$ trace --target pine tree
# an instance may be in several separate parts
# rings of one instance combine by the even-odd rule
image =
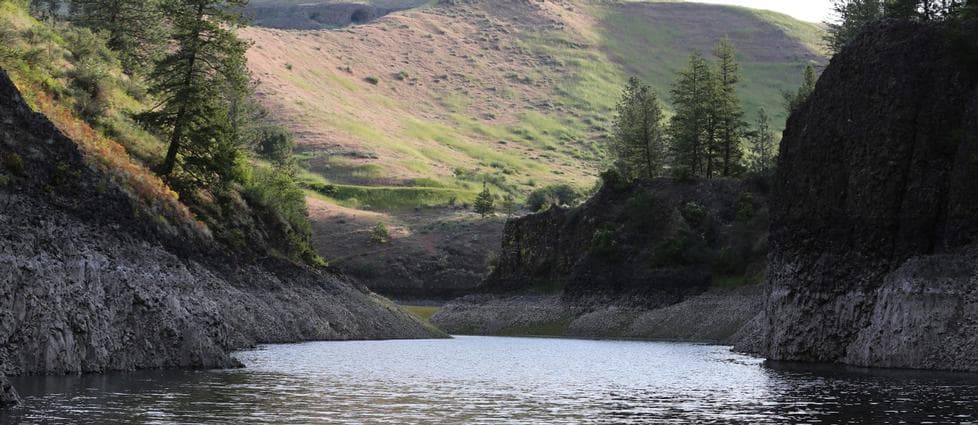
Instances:
[[[700,54],[694,53],[690,58],[686,69],[680,71],[676,83],[671,91],[675,113],[670,122],[669,132],[672,142],[672,152],[675,172],[681,176],[711,176],[713,169],[710,149],[716,133],[714,119],[712,112],[716,90],[716,79],[707,62]]]
[[[164,25],[165,21],[161,7],[162,0],[69,0],[70,18],[75,24],[106,33],[108,37],[108,46],[119,53],[124,70],[129,74],[146,72],[163,54],[167,34]]]
[[[786,90],[783,94],[785,107],[789,115],[804,103],[814,91],[817,81],[817,73],[813,64],[808,64],[805,69],[803,75],[803,80],[798,90],[794,93]]]
[[[624,176],[630,178],[645,177],[650,179],[659,175],[664,164],[665,146],[664,138],[663,115],[656,93],[648,86],[633,77],[627,83],[617,109],[611,146],[620,172]]]
[[[758,112],[754,128],[749,138],[749,144],[751,171],[758,174],[765,174],[774,168],[776,155],[775,146],[775,138],[770,125],[770,119],[763,107]]]
[[[884,14],[884,0],[836,0],[833,5],[833,9],[838,18],[837,22],[825,22],[827,29],[825,40],[829,48],[833,53],[837,53],[856,36],[860,33],[866,25],[882,18]]]
[[[717,67],[715,74],[717,80],[715,100],[713,114],[717,129],[711,153],[716,156],[719,163],[719,174],[724,177],[730,177],[740,174],[743,168],[743,152],[741,144],[745,131],[746,125],[743,120],[743,112],[737,92],[737,85],[741,80],[740,67],[736,59],[736,48],[728,39],[722,39],[715,50],[714,55],[717,59]]]
[[[829,48],[833,53],[837,53],[856,36],[869,24],[883,18],[930,20],[953,19],[963,17],[978,17],[975,13],[978,6],[975,0],[835,0],[832,6],[837,17],[836,21],[826,22],[827,31],[825,40]]]
[[[162,9],[172,23],[171,43],[175,46],[155,67],[151,75],[151,93],[162,101],[159,109],[144,115],[146,121],[157,126],[168,135],[169,143],[165,159],[160,168],[160,174],[168,178],[179,164],[181,172],[194,184],[203,185],[222,180],[233,180],[240,157],[231,120],[231,102],[248,88],[248,77],[245,67],[245,53],[248,45],[235,35],[235,29],[240,26],[240,18],[232,9],[245,3],[245,0],[163,0]]]
[[[480,214],[484,219],[495,212],[495,205],[493,196],[488,187],[486,182],[484,182],[484,187],[482,192],[477,197],[474,203],[474,211]]]
[[[61,0],[30,0],[29,7],[30,14],[40,20],[53,20],[58,18],[58,13],[61,7]]]

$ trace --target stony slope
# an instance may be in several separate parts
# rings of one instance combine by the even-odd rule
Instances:
[[[787,123],[772,200],[770,282],[765,319],[766,337],[760,350],[772,359],[847,363],[866,366],[978,371],[978,245],[978,162],[978,71],[978,33],[973,26],[953,36],[942,26],[893,23],[873,27],[835,57],[823,74],[812,97]]]
[[[315,339],[340,339],[430,337],[438,334],[378,296],[331,273],[267,255],[252,261],[254,252],[238,253],[216,242],[202,225],[175,211],[146,205],[124,181],[86,155],[44,117],[26,107],[12,83],[0,70],[0,248],[0,374],[55,374],[166,367],[226,367],[238,364],[228,352],[260,342],[285,342]]]

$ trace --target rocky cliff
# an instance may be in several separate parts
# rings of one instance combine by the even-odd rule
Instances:
[[[771,359],[846,363],[865,366],[978,370],[978,263],[975,251],[978,234],[978,55],[975,46],[978,34],[974,27],[890,22],[872,27],[834,58],[822,76],[812,97],[790,118],[782,141],[779,168],[772,194],[769,274],[770,284],[766,303],[765,336],[761,351]]]
[[[624,183],[609,173],[601,190],[586,203],[578,208],[556,208],[507,222],[501,249],[493,271],[480,289],[486,294],[460,299],[448,305],[432,320],[448,332],[488,334],[517,334],[534,333],[602,337],[619,336],[644,338],[724,341],[760,310],[760,293],[750,285],[763,280],[766,251],[767,211],[765,182],[721,180],[684,182],[666,179],[634,183]],[[712,333],[704,323],[716,323]],[[718,288],[748,286],[737,290]]]
[[[0,374],[55,374],[170,367],[226,367],[238,365],[228,352],[263,342],[287,342],[305,340],[429,337],[438,334],[378,296],[323,269],[302,265],[245,247],[239,253],[214,239],[203,225],[169,210],[149,208],[128,186],[88,158],[43,116],[30,111],[9,79],[0,71],[0,340]],[[5,380],[0,383],[0,402],[10,399]]]
[[[691,294],[704,292],[717,279],[741,281],[756,279],[763,268],[766,251],[767,208],[764,182],[724,180],[684,182],[666,179],[634,183],[623,183],[609,176],[600,191],[579,208],[552,208],[545,212],[509,221],[506,226],[499,258],[493,271],[483,286],[485,290],[499,292],[528,289],[561,290],[569,297],[625,298],[647,304],[671,304]]]

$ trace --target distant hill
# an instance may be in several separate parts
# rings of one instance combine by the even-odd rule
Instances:
[[[738,45],[745,76],[740,92],[750,113],[764,106],[780,124],[784,118],[780,91],[797,87],[804,64],[826,62],[818,50],[821,28],[779,14],[734,7],[687,3],[591,2],[565,0],[509,1],[454,0],[389,15],[371,23],[330,31],[288,31],[250,27],[242,34],[256,43],[248,56],[267,106],[298,133],[302,157],[311,172],[310,180],[329,187],[321,191],[354,207],[384,208],[446,203],[450,198],[469,199],[486,179],[500,191],[520,196],[541,185],[562,181],[589,188],[606,160],[602,146],[623,81],[630,75],[640,75],[666,99],[674,75],[694,49],[707,54],[721,37],[727,36]],[[265,0],[258,5],[286,4]]]
[[[242,35],[256,43],[249,53],[250,69],[261,82],[258,92],[275,117],[296,131],[309,194],[316,247],[336,265],[377,291],[400,298],[437,298],[468,291],[491,269],[502,231],[502,220],[483,220],[463,210],[487,181],[502,205],[507,193],[518,202],[530,191],[555,183],[568,183],[588,191],[608,164],[604,145],[621,87],[630,74],[642,77],[666,99],[675,74],[695,49],[707,54],[723,35],[737,43],[745,73],[741,93],[749,114],[764,106],[780,126],[785,119],[780,91],[797,89],[805,63],[827,61],[818,51],[822,29],[775,13],[732,7],[699,4],[566,0],[442,0],[341,29],[313,31],[249,28]],[[387,244],[374,243],[371,229],[380,221],[390,227],[393,240]],[[292,7],[267,0],[255,4]]]

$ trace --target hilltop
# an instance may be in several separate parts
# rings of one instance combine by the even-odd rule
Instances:
[[[475,219],[445,205],[465,206],[487,181],[501,202],[505,194],[518,201],[531,191],[554,183],[569,183],[584,192],[592,188],[600,171],[608,166],[604,142],[624,80],[638,74],[667,100],[673,77],[694,50],[708,54],[720,38],[728,37],[737,45],[745,76],[740,92],[749,115],[763,106],[778,124],[785,120],[781,91],[797,88],[805,64],[826,62],[820,50],[821,28],[772,12],[706,4],[563,0],[494,2],[477,0],[454,0],[393,13],[367,23],[334,30],[304,31],[251,27],[241,34],[255,43],[249,54],[250,71],[262,82],[258,89],[265,107],[297,134],[299,158],[307,170],[306,185],[324,208],[312,217],[318,233],[351,235],[353,243],[340,249],[325,243],[316,245],[328,258],[356,259],[355,270],[399,263],[402,269],[426,269],[417,265],[454,257],[442,247],[458,228],[470,227]],[[394,237],[394,247],[370,245],[369,229],[380,221],[404,230]],[[470,247],[486,258],[498,243],[503,224],[487,225],[480,242]],[[413,273],[385,274],[367,285],[398,285],[390,279],[417,280]],[[447,213],[427,213],[422,221],[413,218],[416,207],[433,207]],[[472,271],[485,273],[487,260],[463,274],[470,281]],[[292,7],[268,0],[259,5]],[[419,232],[436,241],[418,242]]]

